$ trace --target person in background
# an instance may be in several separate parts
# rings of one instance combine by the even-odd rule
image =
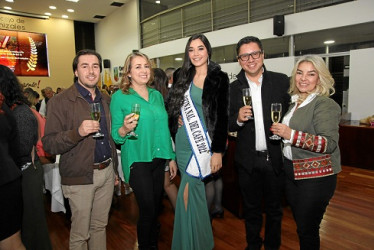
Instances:
[[[164,188],[165,191],[171,203],[174,210],[175,210],[176,204],[177,193],[178,191],[177,186],[172,181],[172,179],[170,173],[169,161],[166,161],[165,169]],[[168,79],[168,78],[166,74],[163,70],[159,68],[155,68],[154,70],[153,68],[154,74],[154,79],[151,85],[153,87],[161,93],[165,101],[167,99],[168,91],[167,87]]]
[[[45,90],[43,89],[41,89],[41,94],[43,98],[43,99],[39,99],[39,101],[35,106],[37,111],[39,112],[41,105],[41,103],[45,97],[46,97],[45,94]],[[32,88],[27,88],[24,90],[30,89]]]
[[[36,104],[39,98],[39,94],[35,91],[31,89],[28,94],[27,97],[28,103],[31,110],[38,121],[39,135],[39,139],[36,146],[36,150],[39,157],[39,159],[42,165],[53,163],[55,162],[55,156],[49,154],[44,150],[43,145],[41,139],[44,135],[46,119],[38,112],[37,112],[34,104]]]
[[[45,97],[42,101],[40,106],[39,113],[44,117],[46,117],[47,109],[47,104],[50,99],[54,96],[54,93],[51,87],[47,87],[44,89]]]
[[[290,98],[287,92],[289,87],[288,77],[284,74],[268,71],[264,64],[264,51],[261,41],[256,37],[248,36],[241,39],[236,45],[237,58],[242,69],[234,82],[230,84],[230,106],[229,131],[233,132],[237,131],[235,158],[235,164],[238,171],[239,183],[243,199],[247,246],[247,249],[261,249],[262,245],[267,249],[279,249],[281,242],[282,200],[284,185],[284,174],[282,158],[281,144],[279,140],[270,140],[271,114],[271,103],[281,103],[284,110],[288,108]],[[244,105],[242,92],[244,88],[251,88],[252,106]],[[265,230],[264,241],[260,235],[263,222],[262,206],[266,215]]]
[[[176,154],[178,165],[181,175],[181,182],[179,188],[176,207],[172,245],[172,249],[213,249],[214,241],[206,199],[204,183],[201,179],[206,177],[210,173],[216,173],[222,166],[222,157],[225,150],[228,131],[228,100],[229,80],[227,74],[222,71],[219,65],[210,60],[212,49],[208,40],[203,34],[197,34],[190,37],[185,48],[183,65],[178,74],[178,78],[169,93],[168,104],[169,121],[171,133],[175,135]],[[183,126],[179,122],[181,115],[183,119]],[[201,151],[196,148],[199,143]],[[199,156],[192,158],[192,154]],[[198,163],[201,168],[196,167]],[[198,143],[194,138],[198,139]]]
[[[64,89],[60,87],[59,86],[56,90],[56,94],[55,92],[56,95],[62,92]]]
[[[21,86],[18,80],[12,71],[6,66],[0,65],[0,75],[4,78],[0,83],[0,91],[4,96],[6,105],[11,108],[13,114],[16,122],[16,127],[18,131],[20,144],[16,161],[17,165],[22,171],[22,192],[23,206],[21,236],[26,249],[37,250],[52,249],[45,215],[43,191],[43,170],[36,151],[36,145],[39,138],[38,129],[38,123],[36,118],[28,106]]]
[[[22,207],[22,183],[21,179],[22,173],[20,169],[15,162],[18,156],[19,148],[19,137],[17,129],[17,123],[5,101],[4,95],[0,92],[0,198],[1,202],[0,225],[0,249],[17,249],[22,250],[26,249],[21,240]],[[0,82],[6,81],[1,73]]]
[[[28,92],[25,95],[28,101],[30,107],[36,111],[36,106],[39,101],[39,99],[40,95],[35,91],[31,89],[31,90],[26,91]],[[24,93],[26,93],[26,92],[25,90]]]
[[[110,107],[112,114],[112,135],[116,143],[121,145],[121,159],[125,182],[129,182],[137,201],[139,209],[139,217],[137,225],[137,232],[139,249],[158,249],[158,240],[159,224],[157,218],[159,214],[161,202],[164,179],[164,172],[166,160],[170,160],[170,174],[171,178],[175,178],[176,170],[175,155],[173,150],[168,127],[168,117],[165,108],[163,98],[159,91],[149,87],[153,79],[153,73],[151,69],[151,63],[149,59],[146,55],[139,52],[133,52],[126,58],[124,66],[124,74],[120,85],[120,89],[112,95],[112,101]],[[132,104],[140,104],[140,116],[138,117],[132,112]],[[129,133],[132,131],[136,134]]]
[[[285,164],[286,180],[286,196],[291,208],[297,227],[300,249],[320,249],[319,227],[329,202],[333,195],[337,184],[337,174],[341,171],[339,141],[339,125],[341,114],[340,106],[332,99],[328,97],[334,93],[334,81],[323,59],[316,55],[305,55],[298,60],[292,72],[290,88],[289,92],[292,96],[292,104],[283,119],[282,123],[274,123],[271,129],[274,134],[283,137],[284,145],[283,151]]]
[[[167,89],[171,89],[174,79],[173,80],[173,75],[176,69],[172,67],[168,67],[170,68],[165,69],[165,72],[168,80],[167,83]]]
[[[100,54],[92,50],[81,50],[76,55],[72,63],[75,82],[67,89],[49,100],[45,130],[45,134],[42,140],[45,151],[55,155],[60,154],[59,170],[64,197],[68,199],[72,214],[69,244],[69,249],[75,249],[106,250],[106,228],[114,190],[114,186],[118,184],[117,166],[118,162],[115,144],[111,136],[110,126],[111,116],[109,108],[110,100],[109,95],[102,95],[97,85],[99,81],[102,68],[102,60]],[[90,106],[90,105],[97,102],[100,106],[100,121],[93,120]],[[103,136],[96,138],[92,136],[100,130]]]

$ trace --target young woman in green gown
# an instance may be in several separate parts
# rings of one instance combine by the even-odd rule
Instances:
[[[186,91],[190,91],[190,97],[205,131],[211,139],[210,148],[211,157],[207,167],[214,173],[218,171],[222,166],[222,156],[225,150],[227,137],[228,111],[228,96],[229,80],[227,74],[221,71],[220,66],[210,60],[212,50],[209,42],[205,36],[201,34],[190,36],[185,49],[184,63],[178,74],[178,80],[174,83],[172,88],[169,93],[168,104],[169,122],[171,133],[175,135],[176,151],[176,157],[179,169],[181,173],[181,181],[178,193],[175,215],[172,248],[180,250],[186,249],[203,250],[212,249],[214,246],[214,241],[207,204],[203,179],[204,176],[194,177],[187,173],[186,169],[194,155],[186,129],[186,124],[181,125],[181,109],[183,105]]]

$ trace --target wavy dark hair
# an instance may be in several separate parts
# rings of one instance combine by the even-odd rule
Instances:
[[[13,72],[7,66],[1,65],[0,66],[0,91],[3,95],[5,99],[5,103],[6,103],[8,107],[12,108],[16,105],[21,104],[29,104],[23,92],[23,88],[22,86]]]
[[[162,95],[164,99],[166,99],[168,92],[167,86],[168,84],[168,77],[164,71],[162,69],[158,68],[154,68],[153,70],[154,74],[154,79],[151,85],[151,87],[152,87],[159,91]]]
[[[180,112],[180,108],[182,107],[184,98],[182,97],[187,90],[196,72],[195,67],[192,63],[189,57],[189,51],[190,45],[193,40],[200,39],[206,48],[208,53],[208,58],[210,61],[212,50],[210,43],[204,34],[195,34],[190,37],[185,47],[184,60],[183,64],[178,73],[177,81],[173,83],[172,88],[169,93],[168,104],[168,113],[170,118],[172,119],[179,116]]]

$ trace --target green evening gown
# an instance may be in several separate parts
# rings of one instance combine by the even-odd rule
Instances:
[[[179,188],[176,205],[173,236],[172,247],[173,250],[209,250],[214,248],[214,241],[207,204],[204,182],[197,178],[191,177],[185,171],[192,153],[185,129],[183,126],[178,129],[176,136],[176,156],[178,165],[181,175],[181,182]],[[204,128],[206,127],[203,117],[202,104],[202,89],[197,88],[194,84],[192,84],[191,93],[191,97],[202,121]],[[187,184],[188,186],[188,195],[187,208],[185,207],[183,195]]]

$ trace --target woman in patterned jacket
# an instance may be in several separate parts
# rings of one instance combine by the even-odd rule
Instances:
[[[292,103],[282,122],[277,124],[274,123],[271,129],[273,133],[283,137],[284,147],[283,152],[285,161],[286,183],[286,195],[294,216],[297,226],[297,231],[300,243],[300,249],[320,249],[319,227],[327,206],[335,191],[337,179],[337,175],[341,170],[339,145],[338,145],[341,110],[338,104],[328,96],[334,93],[334,81],[325,63],[321,57],[313,55],[307,55],[299,59],[292,72],[289,94],[290,92]]]

